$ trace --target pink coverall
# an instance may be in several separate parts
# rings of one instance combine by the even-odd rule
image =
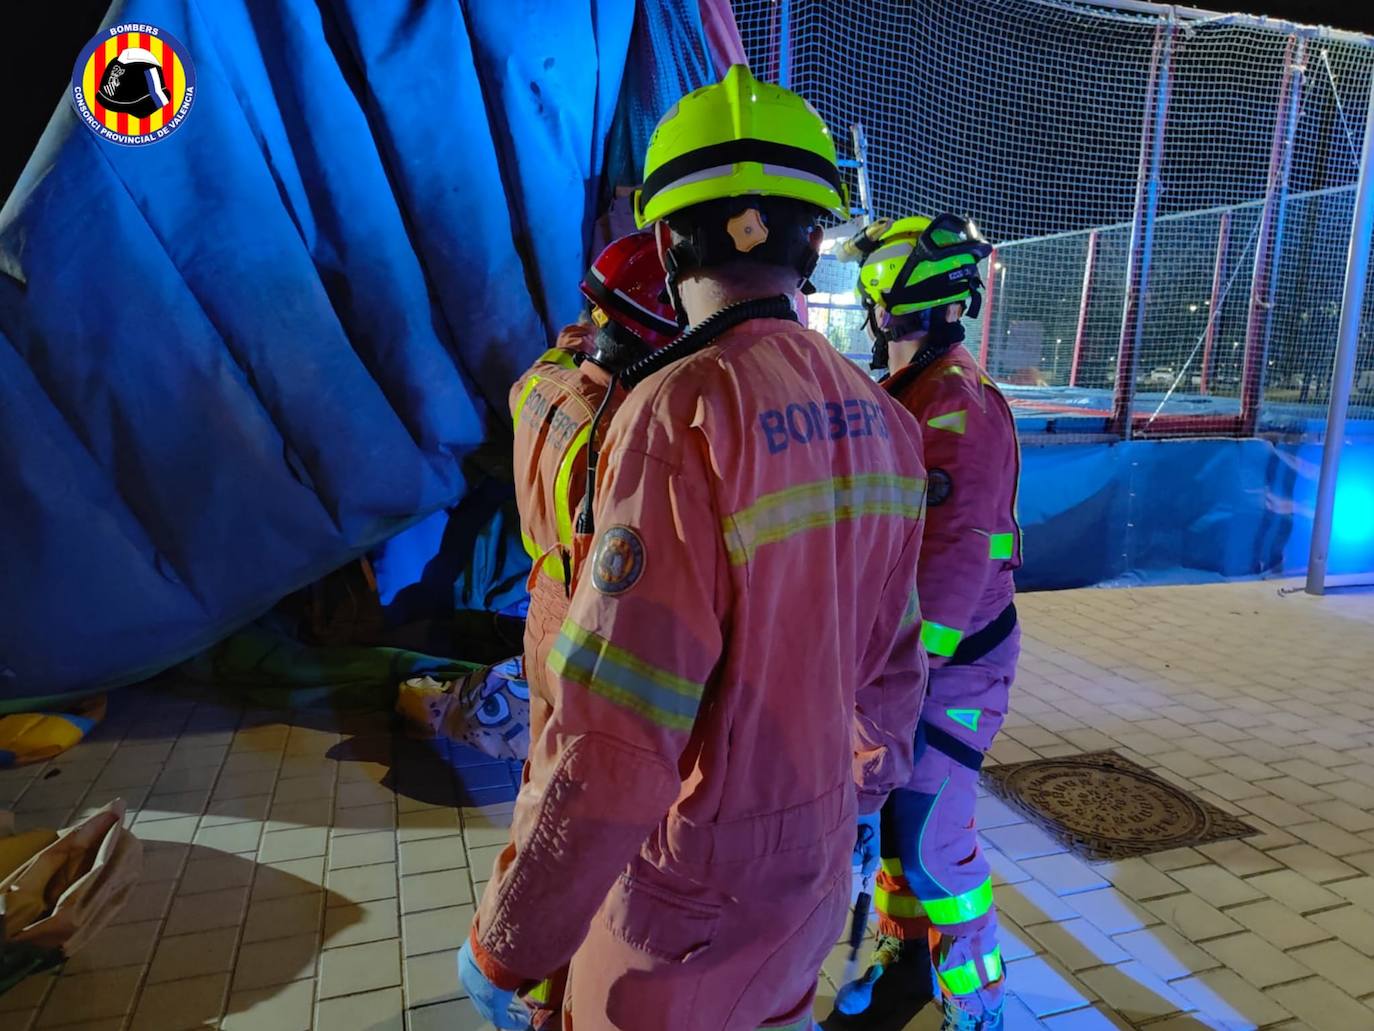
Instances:
[[[848,903],[856,811],[872,812],[910,775],[912,739],[927,678],[915,581],[925,488],[919,428],[822,337],[789,321],[757,319],[739,326],[634,387],[608,431],[596,496],[596,544],[549,662],[554,711],[532,750],[513,818],[513,842],[498,859],[470,935],[476,962],[496,985],[514,990],[572,961],[563,1024],[576,1030],[751,1031],[759,1027],[808,1029],[817,970],[840,933]]]
[[[922,636],[930,656],[930,685],[918,732],[914,773],[903,789],[894,791],[883,812],[883,863],[874,897],[882,933],[908,939],[928,933],[942,988],[969,1009],[995,1008],[1000,1001],[1002,972],[989,867],[979,849],[973,822],[978,767],[1005,717],[1019,649],[1019,631],[1012,622],[1004,638],[979,659],[966,663],[957,648],[994,622],[1005,631],[1014,617],[1012,571],[1020,565],[1020,533],[1015,514],[1019,453],[1012,414],[1003,396],[961,344],[920,372],[910,365],[884,381],[888,391],[921,422],[929,481],[928,508],[918,585],[925,619]]]

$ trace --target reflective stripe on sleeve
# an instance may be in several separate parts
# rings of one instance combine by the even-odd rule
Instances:
[[[761,546],[783,540],[806,530],[832,526],[842,521],[873,515],[891,515],[914,519],[921,518],[924,503],[925,483],[924,479],[882,474],[862,474],[817,481],[765,495],[752,505],[723,519],[723,528],[731,564],[740,565],[750,561]]]
[[[576,624],[570,618],[564,624],[548,660],[548,666],[557,675],[580,685],[611,702],[669,729],[689,730],[694,722],[705,686],[657,667]]]

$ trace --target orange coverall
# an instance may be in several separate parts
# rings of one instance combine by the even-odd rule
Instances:
[[[849,900],[856,811],[871,813],[910,775],[913,735],[927,680],[916,585],[925,484],[919,427],[821,336],[785,320],[755,319],[727,331],[708,347],[657,372],[630,393],[608,431],[596,498],[597,541],[548,664],[553,713],[532,748],[513,818],[513,843],[499,856],[470,935],[475,960],[495,985],[513,990],[571,962],[564,1028],[752,1031],[756,1028],[808,1028],[817,970],[840,933]]]
[[[592,352],[595,327],[573,324],[562,330],[553,349],[547,350],[512,387],[509,402],[514,423],[515,492],[525,546],[535,562],[529,581],[530,601],[524,636],[525,674],[530,687],[530,741],[536,739],[549,715],[552,705],[545,664],[568,611],[580,566],[574,557],[573,529],[585,495],[589,435],[594,413],[605,397],[610,375],[590,362],[575,363],[575,355]],[[614,397],[602,418],[600,434],[604,434],[619,400]]]

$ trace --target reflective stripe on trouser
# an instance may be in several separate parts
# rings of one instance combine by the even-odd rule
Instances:
[[[984,988],[983,975],[996,982],[1001,976],[1000,958],[990,960],[998,946],[989,866],[978,845],[974,824],[977,775],[963,756],[930,744],[931,734],[919,735],[913,774],[906,787],[893,792],[882,812],[882,866],[875,888],[874,904],[879,913],[879,933],[910,939],[928,931],[934,956],[945,956],[937,968],[946,991],[959,997]],[[962,747],[956,751],[985,752],[1003,721],[1018,646],[1013,642],[988,654],[994,662],[932,670],[931,694],[921,718],[942,731],[934,739],[952,738]]]

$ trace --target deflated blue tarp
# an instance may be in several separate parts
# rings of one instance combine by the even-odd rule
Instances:
[[[465,493],[462,459],[492,427],[503,432],[508,385],[579,306],[577,288],[633,17],[633,0],[414,3],[409,0],[135,0],[116,4],[104,22],[157,24],[185,43],[198,75],[195,102],[184,125],[163,142],[124,148],[96,139],[62,103],[0,221],[0,702],[101,688],[134,679],[195,653],[298,587]]]

